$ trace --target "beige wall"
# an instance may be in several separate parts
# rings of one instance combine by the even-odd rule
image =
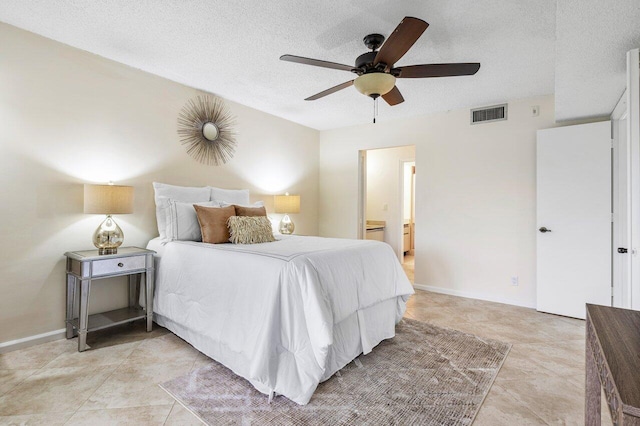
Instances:
[[[199,92],[194,89],[169,81],[0,23],[0,197],[2,203],[0,217],[0,343],[64,328],[64,252],[92,248],[91,235],[103,218],[82,213],[82,183],[109,182],[135,186],[134,214],[115,216],[125,233],[125,245],[145,246],[148,240],[157,235],[151,181],[157,181],[188,186],[211,185],[226,188],[250,188],[253,201],[263,199],[272,212],[272,194],[287,191],[301,195],[301,213],[293,216],[297,233],[315,235],[318,231],[318,132],[235,103],[226,102],[237,119],[238,146],[235,157],[226,165],[219,167],[201,165],[186,154],[176,133],[176,120],[182,106]],[[91,291],[92,311],[119,307],[127,302],[122,281],[98,283]]]
[[[378,123],[320,132],[320,235],[353,238],[357,236],[358,150],[407,145],[416,145],[416,212],[415,275],[416,283],[438,291],[535,307],[535,202],[536,130],[554,126],[554,103],[552,95],[509,102],[508,120],[471,126],[469,108],[402,120],[384,122],[384,110]],[[540,106],[540,115],[532,118],[531,109],[535,105]],[[511,286],[511,276],[519,276],[520,286]],[[407,102],[419,102],[407,97]]]

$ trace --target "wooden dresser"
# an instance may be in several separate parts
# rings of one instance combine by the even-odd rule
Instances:
[[[586,392],[585,425],[601,425],[601,386],[604,392],[614,425],[640,425],[640,312],[630,310],[587,304],[586,333]]]

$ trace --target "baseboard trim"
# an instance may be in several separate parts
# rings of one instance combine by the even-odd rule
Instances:
[[[425,285],[417,283],[413,285],[415,289],[425,291],[475,299],[530,308],[535,309],[535,305],[527,304],[512,300],[479,293],[475,293],[456,290],[440,287]],[[62,328],[57,330],[10,341],[0,343],[0,354],[9,352],[44,343],[65,338],[66,329]]]
[[[14,340],[0,343],[0,354],[1,354],[36,345],[52,341],[62,339],[66,337],[66,330],[65,328],[44,333]]]
[[[481,300],[517,306],[535,309],[537,307],[533,304],[529,304],[509,299],[481,293],[468,292],[446,288],[419,284],[413,284],[414,288],[420,290],[456,296]]]

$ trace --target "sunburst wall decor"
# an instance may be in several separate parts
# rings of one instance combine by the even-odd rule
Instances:
[[[218,166],[227,162],[234,156],[236,144],[236,133],[232,130],[235,123],[235,117],[231,115],[223,100],[213,96],[206,96],[202,95],[188,101],[181,111],[178,118],[178,133],[181,139],[181,144],[185,146],[188,154],[201,163]]]

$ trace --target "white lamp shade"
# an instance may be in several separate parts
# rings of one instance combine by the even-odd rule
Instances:
[[[354,84],[355,88],[361,93],[367,96],[376,95],[382,95],[386,94],[394,88],[396,79],[393,75],[381,72],[376,72],[372,73],[364,74],[355,79]]]
[[[133,213],[133,187],[129,186],[107,185],[96,185],[84,184],[84,213],[93,214],[126,214]]]
[[[296,214],[300,212],[300,195],[275,195],[275,213],[281,213]]]

